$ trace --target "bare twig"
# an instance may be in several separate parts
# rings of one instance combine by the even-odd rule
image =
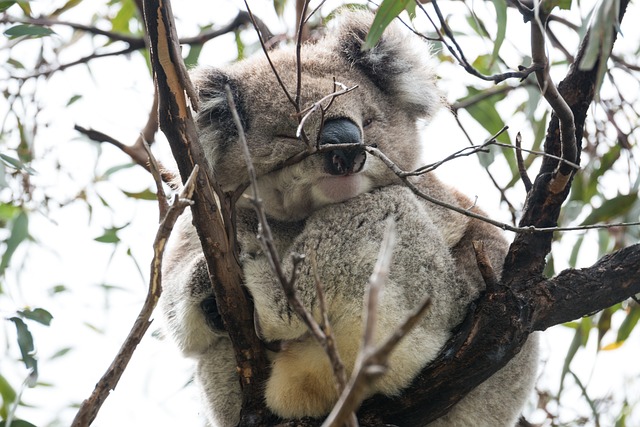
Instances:
[[[169,207],[167,199],[162,183],[162,179],[161,174],[158,163],[151,151],[149,145],[143,140],[143,146],[147,152],[149,164],[150,171],[153,176],[156,187],[156,193],[157,199],[159,206],[159,216],[160,220],[165,217]]]
[[[535,74],[540,88],[545,98],[559,118],[561,135],[561,158],[575,163],[577,155],[574,115],[567,103],[558,91],[549,74],[549,65],[545,50],[545,28],[547,15],[537,6],[535,19],[531,24],[531,48],[533,65],[537,65]],[[563,163],[559,163],[548,186],[551,194],[557,194],[564,190],[576,168],[565,169]]]
[[[331,325],[328,317],[328,313],[326,301],[322,282],[319,276],[318,270],[316,253],[315,251],[310,254],[310,262],[316,285],[316,291],[318,298],[318,303],[322,320],[321,328],[324,334],[327,349],[327,353],[331,361],[332,367],[336,382],[338,393],[342,393],[347,383],[347,377],[344,365],[339,355],[333,335]]]
[[[339,82],[335,82],[335,85],[341,86],[342,90],[337,90],[328,95],[327,95],[303,110],[296,115],[300,117],[299,124],[296,131],[296,137],[300,138],[302,134],[304,125],[309,117],[316,111],[320,109],[325,113],[335,98],[341,95],[343,95],[352,91],[358,87],[357,84],[349,88]],[[330,100],[329,104],[326,108],[322,106],[323,101],[324,102]]]
[[[374,380],[386,372],[389,357],[402,338],[406,336],[417,324],[423,318],[432,301],[426,297],[404,320],[389,337],[377,346],[374,341],[377,318],[377,311],[379,294],[387,279],[389,271],[395,240],[395,225],[391,219],[387,225],[375,267],[367,286],[364,309],[365,323],[361,347],[353,373],[348,384],[331,412],[322,425],[324,427],[340,427],[348,420],[353,412],[357,410],[369,391]]]
[[[134,145],[127,145],[104,133],[92,129],[88,129],[75,124],[74,129],[83,134],[92,140],[99,142],[105,142],[115,146],[131,157],[134,162],[149,171],[151,171],[148,160],[148,156],[143,146],[143,141],[140,137]],[[159,168],[162,180],[173,188],[175,188],[175,176],[173,173],[159,165]]]
[[[48,27],[57,26],[65,26],[95,35],[101,35],[106,37],[113,41],[121,41],[126,43],[131,46],[138,46],[138,48],[144,48],[144,42],[143,38],[130,36],[122,33],[102,30],[96,27],[67,21],[62,21],[40,17],[36,18],[23,17],[19,18],[6,15],[1,17],[0,18],[0,23],[16,23],[40,26]]]
[[[523,149],[521,147],[521,140],[522,138],[520,132],[518,132],[515,139],[516,151],[516,156],[518,167],[519,172],[522,180],[525,187],[526,192],[530,191],[532,187],[532,183],[529,177],[525,166],[524,161],[522,154]]]
[[[484,249],[484,243],[481,241],[473,241],[472,244],[476,259],[477,265],[486,285],[486,291],[490,293],[494,293],[498,291],[500,286],[501,286],[497,276],[489,258]]]
[[[45,18],[16,18],[8,16],[0,17],[0,23],[21,23],[44,26],[53,26],[58,25],[67,26],[74,29],[87,32],[91,34],[104,36],[113,41],[119,41],[128,44],[125,48],[109,52],[91,54],[71,62],[46,69],[24,77],[24,80],[41,76],[47,76],[74,66],[87,63],[95,59],[123,55],[142,49],[146,48],[146,43],[144,37],[135,37],[124,34],[102,30],[96,27],[71,22],[54,20]],[[219,29],[208,31],[193,37],[189,37],[180,39],[180,45],[201,45],[215,38],[233,31],[250,22],[249,13],[240,10],[237,15],[230,23]],[[267,27],[258,17],[253,17],[254,25],[269,39],[272,35]]]
[[[148,293],[142,308],[130,332],[112,363],[97,384],[90,397],[83,402],[73,422],[71,427],[85,427],[92,423],[105,400],[109,395],[110,391],[115,389],[137,346],[139,344],[151,323],[149,319],[157,303],[162,291],[161,282],[161,274],[162,258],[166,244],[177,219],[184,209],[192,203],[190,199],[193,194],[197,172],[197,166],[186,183],[180,195],[176,195],[173,203],[167,211],[160,224],[153,246],[154,254],[152,259]]]
[[[457,42],[453,33],[446,21],[436,1],[432,0],[431,3],[438,17],[440,26],[436,25],[422,4],[418,1],[416,2],[418,7],[420,8],[431,23],[434,29],[439,36],[439,40],[444,44],[452,55],[468,73],[486,81],[491,81],[498,83],[510,78],[518,78],[522,80],[526,79],[529,75],[536,71],[538,65],[534,64],[530,67],[520,67],[519,71],[515,72],[509,72],[487,76],[481,73],[477,70],[469,63],[460,46]],[[455,50],[446,40],[440,31],[441,27],[447,36],[455,46]]]
[[[251,9],[248,4],[247,0],[245,0],[245,6],[258,36],[259,41],[266,58],[280,86],[288,99],[292,105],[296,108],[296,112],[298,112],[298,105],[295,100],[291,95],[286,87],[272,61],[271,60],[267,47],[265,43],[265,35],[261,34],[260,28],[256,19],[253,14]]]

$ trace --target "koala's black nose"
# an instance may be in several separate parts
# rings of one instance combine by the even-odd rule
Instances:
[[[347,148],[326,152],[324,156],[325,171],[333,175],[348,175],[360,172],[362,169],[366,160],[366,153],[363,148]],[[319,145],[334,144],[362,144],[362,140],[360,130],[358,126],[350,120],[346,119],[333,119],[324,124],[320,137]]]

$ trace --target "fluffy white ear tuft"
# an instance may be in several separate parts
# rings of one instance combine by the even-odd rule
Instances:
[[[395,97],[398,102],[418,117],[429,118],[438,110],[443,103],[442,95],[436,85],[436,74],[430,63],[431,57],[429,45],[403,29],[397,21],[391,23],[375,46],[367,51],[362,49],[374,15],[367,12],[349,12],[340,16],[335,34],[338,49],[349,63],[358,68],[382,90]]]

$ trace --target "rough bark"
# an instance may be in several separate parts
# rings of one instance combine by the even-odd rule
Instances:
[[[218,307],[234,346],[243,396],[242,425],[268,425],[267,419],[272,416],[263,403],[262,386],[269,373],[265,350],[254,331],[253,307],[242,287],[242,274],[234,248],[234,231],[232,225],[232,204],[229,197],[218,190],[214,196],[215,177],[208,174],[209,169],[199,143],[195,126],[188,103],[196,107],[198,101],[191,95],[187,101],[188,94],[193,93],[181,56],[174,22],[169,1],[144,0],[145,21],[150,41],[151,58],[159,97],[159,123],[169,142],[183,181],[187,178],[197,163],[200,167],[192,207],[193,222],[201,241]]]

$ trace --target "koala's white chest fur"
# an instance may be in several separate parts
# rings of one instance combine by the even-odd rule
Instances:
[[[479,239],[499,276],[507,246],[498,229],[426,202],[401,185],[395,174],[378,158],[365,154],[364,146],[376,146],[401,169],[412,170],[421,154],[415,121],[430,117],[441,103],[434,72],[425,61],[425,46],[416,46],[397,26],[392,25],[372,51],[361,50],[372,16],[357,13],[344,16],[336,30],[317,43],[302,48],[302,107],[310,105],[333,91],[333,79],[359,88],[335,99],[323,116],[311,115],[305,126],[310,145],[329,148],[290,165],[288,161],[307,152],[307,146],[295,137],[298,124],[292,106],[276,82],[271,67],[264,58],[251,59],[221,70],[202,68],[192,73],[202,102],[196,119],[202,147],[221,187],[227,192],[246,187],[248,179],[243,152],[227,101],[225,87],[229,86],[237,104],[266,212],[271,219],[274,241],[286,272],[291,273],[293,254],[315,255],[328,306],[328,314],[339,351],[348,372],[352,370],[360,344],[365,286],[373,270],[387,219],[396,222],[397,239],[389,277],[378,310],[377,339],[385,338],[426,294],[434,301],[424,320],[406,337],[391,355],[388,372],[373,385],[370,392],[392,396],[402,393],[424,366],[436,356],[484,284],[476,264],[471,242]],[[217,310],[201,248],[189,218],[183,218],[170,242],[164,266],[161,304],[170,331],[184,354],[197,360],[196,378],[210,424],[224,427],[237,425],[242,400],[232,346]],[[252,210],[241,203],[238,212],[238,233],[245,284],[254,301],[259,335],[266,341],[284,343],[281,351],[271,354],[272,372],[264,390],[267,406],[280,418],[326,415],[338,398],[328,358],[292,310],[256,237],[257,225]],[[536,370],[536,343],[531,338],[517,357],[451,409],[435,426],[513,426],[532,386]],[[431,196],[466,209],[473,203],[429,174],[415,179],[416,185]],[[309,262],[301,264],[295,286],[302,303],[320,320],[314,273]],[[297,80],[295,52],[284,49],[270,52],[272,62],[287,86],[294,87]],[[348,144],[350,148],[333,148],[332,144]]]

